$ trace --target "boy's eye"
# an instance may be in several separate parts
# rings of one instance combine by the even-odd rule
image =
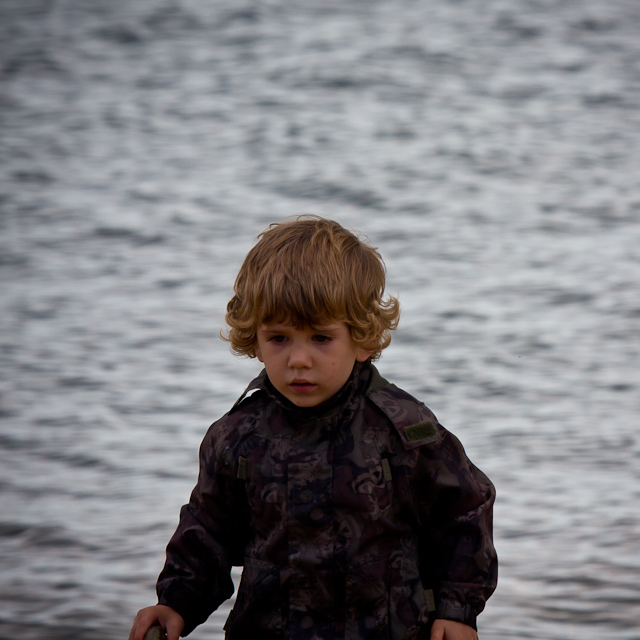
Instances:
[[[332,341],[331,340],[330,336],[319,334],[313,337],[314,341],[323,344],[327,342]]]
[[[274,343],[280,344],[286,341],[286,337],[283,335],[275,335],[269,338],[270,343],[271,342],[275,342]]]

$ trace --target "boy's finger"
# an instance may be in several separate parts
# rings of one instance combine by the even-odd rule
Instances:
[[[184,621],[180,615],[176,614],[176,617],[167,620],[166,628],[167,630],[167,640],[180,640],[180,635],[184,627]]]
[[[431,640],[443,640],[444,638],[444,628],[436,622],[433,627],[431,632],[430,639]]]
[[[141,640],[143,637],[143,629],[147,627],[142,627],[142,622],[140,618],[140,614],[138,614],[135,620],[129,635],[129,640]]]
[[[184,626],[184,624],[180,621],[172,620],[167,623],[166,634],[166,640],[179,640],[180,634]],[[161,639],[164,640],[165,636]]]

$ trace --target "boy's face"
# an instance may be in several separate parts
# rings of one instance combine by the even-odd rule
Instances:
[[[341,389],[348,379],[356,361],[362,362],[368,359],[371,353],[353,344],[347,325],[341,321],[315,328],[299,328],[286,324],[262,325],[258,328],[256,354],[258,358],[264,365],[270,381],[278,391],[298,407],[313,407],[330,398]]]

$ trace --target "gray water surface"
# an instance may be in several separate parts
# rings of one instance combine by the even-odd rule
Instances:
[[[136,609],[154,602],[154,584],[169,537],[197,476],[197,447],[209,424],[227,410],[259,368],[255,362],[234,358],[218,337],[237,268],[268,222],[299,213],[324,214],[368,235],[387,261],[389,292],[399,296],[404,310],[394,341],[378,365],[383,374],[426,402],[497,485],[496,541],[501,561],[500,585],[480,619],[481,639],[640,640],[639,246],[640,228],[640,5],[634,0],[374,0],[241,2],[233,0],[1,0],[0,11],[0,638],[4,640],[115,640],[126,637]],[[194,640],[222,639],[223,610],[192,634]]]

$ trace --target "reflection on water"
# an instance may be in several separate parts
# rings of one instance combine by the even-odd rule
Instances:
[[[367,234],[386,258],[390,291],[400,295],[404,313],[394,342],[379,364],[385,375],[426,401],[498,486],[496,537],[502,564],[499,588],[480,620],[481,637],[496,639],[637,640],[640,611],[639,492],[638,386],[639,96],[640,13],[634,2],[436,1],[261,3],[124,0],[4,0],[0,5],[0,482],[3,488],[0,521],[0,637],[27,640],[124,638],[136,609],[154,601],[153,587],[166,543],[196,477],[197,447],[209,423],[228,409],[258,366],[232,357],[217,336],[236,271],[256,235],[272,220],[304,211],[332,216]],[[222,638],[223,611],[191,636],[196,640]]]

